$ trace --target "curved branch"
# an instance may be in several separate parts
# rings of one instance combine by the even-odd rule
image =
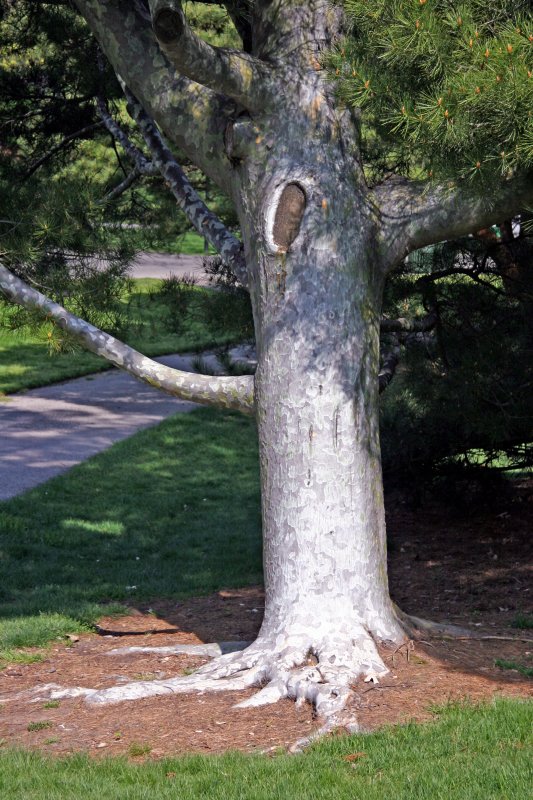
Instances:
[[[152,386],[184,400],[236,410],[249,414],[254,413],[254,380],[252,376],[232,377],[199,375],[167,367],[147,357],[108,334],[74,315],[15,276],[0,263],[0,288],[8,299],[26,308],[36,310],[54,321],[63,329],[75,337],[89,350]]]
[[[180,0],[150,0],[150,7],[152,16],[154,31],[162,49],[180,73],[201,84],[230,97],[248,109],[257,108],[261,102],[260,91],[262,80],[270,70],[267,64],[242,51],[211,46],[194,32],[188,24]]]
[[[74,0],[76,6],[88,23],[114,69],[124,80],[169,138],[185,155],[231,196],[231,165],[224,152],[224,133],[228,120],[235,114],[235,106],[232,101],[180,75],[162,53],[146,14],[140,13],[136,5],[129,0]]]
[[[99,202],[102,204],[112,202],[122,195],[129,188],[130,188],[141,175],[141,171],[135,166],[131,172],[117,185],[104,196]]]
[[[427,332],[433,329],[437,322],[437,314],[433,312],[423,317],[417,318],[402,318],[392,319],[382,318],[380,325],[380,329],[381,333],[412,333]]]
[[[223,261],[231,270],[242,285],[247,286],[247,269],[241,242],[232,234],[215,214],[209,210],[190,183],[161,136],[153,121],[147,114],[139,101],[129,90],[124,83],[123,88],[128,104],[129,113],[136,122],[151,153],[154,165],[158,168],[181,208],[200,235],[206,239],[220,255]]]
[[[103,97],[97,97],[97,110],[105,126],[115,141],[120,144],[126,153],[133,162],[139,174],[153,174],[157,172],[156,168],[135,144],[130,139],[127,135],[113,118],[109,112]]]
[[[492,197],[487,198],[466,182],[448,186],[436,185],[399,178],[394,178],[376,187],[374,191],[384,224],[383,241],[387,243],[390,269],[409,253],[420,248],[446,240],[456,239],[498,222],[519,212],[533,202],[533,174],[529,173],[504,181]]]
[[[72,133],[63,138],[59,143],[54,146],[41,157],[32,164],[24,175],[24,180],[26,180],[30,177],[49,159],[66,147],[74,143],[75,141],[83,136],[96,130],[102,126],[103,122],[96,122],[88,125],[75,132]]]

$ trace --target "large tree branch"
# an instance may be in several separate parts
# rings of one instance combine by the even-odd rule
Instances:
[[[518,212],[533,202],[533,174],[529,173],[503,182],[491,197],[487,198],[466,181],[450,186],[435,185],[398,178],[389,180],[375,188],[374,192],[383,220],[383,242],[387,244],[387,263],[391,269],[409,253],[420,248],[446,240],[456,239],[496,223]]]
[[[251,110],[261,107],[261,97],[264,78],[272,69],[265,63],[242,51],[211,46],[194,32],[188,24],[180,0],[150,0],[150,5],[155,33],[162,49],[180,73],[201,84],[232,98],[241,105]]]
[[[152,119],[147,115],[139,101],[129,90],[127,86],[123,85],[129,112],[138,125],[152,156],[153,162],[161,173],[181,208],[200,235],[206,239],[220,255],[223,261],[232,271],[242,285],[247,285],[248,275],[241,242],[232,234],[215,214],[210,211],[190,183],[160,134]]]
[[[380,325],[380,329],[381,333],[414,333],[427,332],[431,330],[435,327],[438,318],[436,312],[432,312],[423,317],[413,318],[400,318],[394,319],[382,318]]]
[[[26,308],[39,311],[81,342],[87,349],[149,384],[179,398],[199,403],[237,410],[249,414],[254,413],[254,380],[252,376],[233,377],[200,375],[166,367],[143,355],[119,340],[74,315],[15,276],[0,263],[0,289],[9,300]]]
[[[320,60],[323,52],[328,51],[343,33],[345,18],[342,3],[324,0],[277,0],[255,0],[251,5],[254,52],[258,57],[290,65],[292,72],[295,68],[299,70],[320,69]]]
[[[205,5],[223,5],[234,24],[236,29],[242,40],[244,52],[251,52],[253,43],[252,39],[251,8],[253,0],[212,0],[203,0]],[[149,0],[134,0],[141,13],[144,13],[145,17],[151,19],[149,7]]]
[[[231,166],[224,152],[224,132],[228,119],[235,113],[235,105],[229,99],[178,74],[160,49],[148,19],[130,0],[73,0],[88,23],[117,74],[121,76],[168,137],[194,163],[227,193],[231,194],[230,176]]]

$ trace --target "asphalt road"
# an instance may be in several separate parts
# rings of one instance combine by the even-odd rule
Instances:
[[[191,411],[198,406],[171,397],[114,368],[109,371],[9,396],[0,403],[0,501],[15,496],[61,473],[141,429],[154,425],[174,413]],[[169,356],[159,359],[170,366],[190,370],[192,358],[185,356]]]

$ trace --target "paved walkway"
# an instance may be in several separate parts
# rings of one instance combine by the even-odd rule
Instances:
[[[199,285],[209,285],[208,277],[203,268],[203,257],[191,255],[176,255],[161,253],[139,253],[132,265],[129,273],[132,278],[166,278],[170,275],[180,276],[193,275]]]
[[[199,406],[169,396],[116,369],[10,396],[0,404],[0,500],[7,499],[28,490],[142,429],[156,424],[174,413],[191,411]],[[156,359],[170,366],[192,371],[193,356],[173,355]]]
[[[156,424],[174,413],[190,411],[199,406],[169,396],[114,368],[108,371],[10,396],[0,403],[0,500],[5,500],[36,486],[142,429]],[[152,253],[140,253],[131,270],[132,277],[166,277],[170,274],[178,275],[195,274],[199,283],[207,284],[201,256],[181,256]],[[157,359],[162,363],[192,372],[193,356],[172,355]],[[211,358],[214,367],[217,360]]]

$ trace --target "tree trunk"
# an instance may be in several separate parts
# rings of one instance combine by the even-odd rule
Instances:
[[[328,670],[354,677],[386,672],[373,640],[398,642],[406,637],[394,614],[388,591],[384,510],[380,455],[378,406],[379,332],[382,292],[385,273],[376,214],[354,165],[356,129],[350,118],[338,119],[319,88],[303,105],[299,96],[272,129],[272,118],[255,124],[258,134],[253,153],[238,168],[237,196],[250,279],[258,355],[255,389],[260,455],[266,603],[264,620],[258,640],[251,649],[254,664],[259,650],[271,663],[281,659],[283,670],[308,663],[310,655],[324,679]],[[309,100],[316,116],[309,121]]]
[[[380,639],[397,641],[402,635],[392,610],[387,585],[385,528],[378,423],[378,393],[380,285],[372,285],[372,269],[363,243],[353,261],[341,265],[333,262],[326,250],[317,260],[274,258],[265,271],[271,278],[258,335],[258,367],[256,375],[256,402],[260,450],[266,603],[261,638],[295,648],[295,663],[302,661],[311,649],[317,657],[322,650],[360,662],[357,671],[378,669],[365,645],[365,630]],[[283,293],[278,287],[278,273],[290,270]],[[336,280],[327,279],[332,271]]]

